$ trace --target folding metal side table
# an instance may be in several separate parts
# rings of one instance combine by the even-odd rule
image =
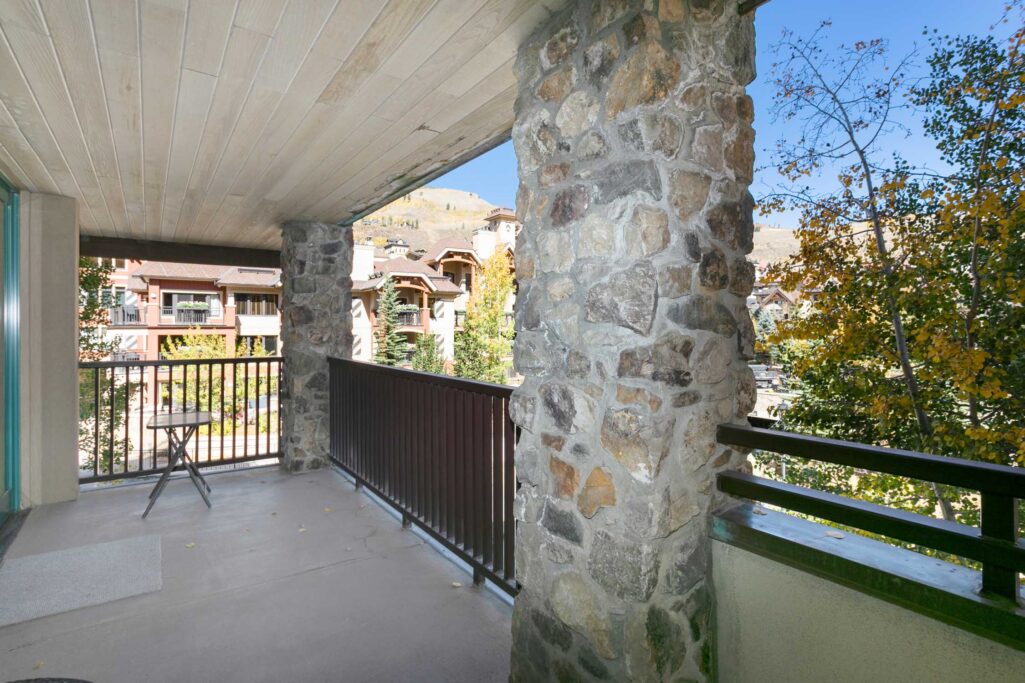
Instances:
[[[170,449],[167,466],[157,483],[149,495],[150,500],[141,518],[145,519],[166,485],[176,466],[181,462],[189,477],[208,507],[212,506],[207,494],[211,489],[186,451],[187,444],[201,426],[212,424],[211,412],[201,411],[186,411],[184,412],[153,415],[147,423],[147,428],[155,431],[161,429],[166,432]]]

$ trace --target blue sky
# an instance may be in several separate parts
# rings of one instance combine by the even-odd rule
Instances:
[[[919,52],[917,73],[924,73],[928,44],[921,31],[926,27],[950,34],[986,34],[1003,13],[1003,0],[860,0],[856,2],[813,0],[772,0],[757,11],[756,23],[758,76],[748,89],[756,105],[756,175],[751,189],[756,198],[769,191],[776,181],[775,172],[762,167],[772,162],[768,151],[779,137],[789,132],[784,124],[771,122],[772,88],[768,81],[773,57],[769,49],[785,27],[800,35],[809,35],[825,18],[833,21],[826,46],[880,38],[889,41],[890,55],[901,56],[918,47]],[[447,187],[471,191],[497,205],[514,207],[517,186],[516,163],[511,143],[506,143],[430,183],[434,187]],[[922,139],[915,116],[911,113],[906,123],[913,133],[912,137],[893,136],[883,149],[895,151],[914,163],[938,166],[936,153],[929,141]],[[788,227],[796,226],[796,217],[790,213],[757,220]],[[1003,36],[1006,30],[999,30],[998,35]]]

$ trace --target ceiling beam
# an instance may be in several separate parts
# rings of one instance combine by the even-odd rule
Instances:
[[[80,238],[80,255],[88,257],[121,258],[137,260],[232,266],[271,268],[279,268],[281,256],[279,251],[237,247],[103,237],[83,235]]]

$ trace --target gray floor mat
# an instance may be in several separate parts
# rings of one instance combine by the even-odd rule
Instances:
[[[162,585],[160,536],[148,535],[133,538],[8,559],[0,569],[0,627],[89,606],[101,604],[128,597],[160,590]]]

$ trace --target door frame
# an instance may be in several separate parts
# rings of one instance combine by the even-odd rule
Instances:
[[[0,202],[3,214],[2,236],[3,244],[2,274],[3,282],[2,313],[3,355],[0,361],[3,365],[4,412],[3,417],[3,449],[2,456],[5,460],[3,488],[0,488],[0,523],[11,512],[19,511],[21,505],[20,494],[21,479],[20,474],[20,201],[19,192],[0,174]]]

